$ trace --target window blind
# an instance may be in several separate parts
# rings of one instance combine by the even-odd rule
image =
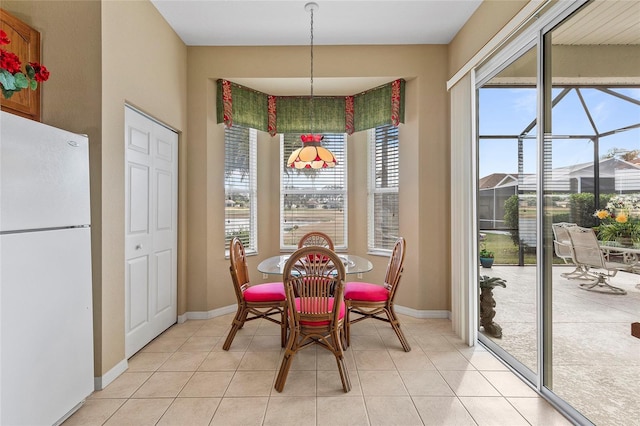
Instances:
[[[392,250],[394,244],[399,235],[399,157],[398,128],[391,125],[383,125],[370,130],[369,182],[368,247],[369,251],[384,250]]]
[[[225,157],[224,170],[225,176],[224,180],[225,188],[225,251],[228,255],[230,242],[233,237],[238,236],[244,245],[246,252],[257,252],[257,211],[256,148],[257,134],[256,130],[238,126],[225,128]]]
[[[286,162],[292,152],[301,146],[300,134],[287,133],[281,136],[281,154],[280,159],[282,167],[281,180],[281,198],[280,202],[281,222],[280,237],[282,249],[295,249],[301,236],[311,231],[318,231],[326,233],[332,240],[336,249],[347,249],[347,180],[346,135],[342,133],[336,134],[324,134],[322,145],[331,151],[336,158],[337,164],[334,168],[316,169],[296,169],[287,167]]]

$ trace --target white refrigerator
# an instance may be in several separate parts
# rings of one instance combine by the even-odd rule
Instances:
[[[72,133],[4,112],[0,114],[0,426],[28,425],[33,426],[59,424],[81,406],[86,397],[94,390],[93,332],[89,184],[88,140],[86,136]]]

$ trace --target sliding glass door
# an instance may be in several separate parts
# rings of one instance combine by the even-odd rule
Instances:
[[[491,269],[478,264],[479,277],[478,340],[508,362],[539,390],[579,423],[636,425],[640,414],[640,340],[631,334],[631,324],[640,320],[640,268],[607,272],[606,264],[577,264],[569,235],[557,236],[553,229],[577,227],[593,235],[603,262],[633,263],[640,258],[640,33],[638,29],[640,2],[619,1],[591,1],[581,6],[555,3],[499,51],[477,70],[477,213],[479,254],[494,253]],[[608,224],[614,222],[613,216],[633,222],[631,239],[617,238]],[[483,299],[482,293],[492,277],[499,277],[489,301]]]
[[[602,227],[609,219],[602,221],[594,216],[596,210],[607,210],[607,214],[628,214],[628,221],[639,221],[640,179],[640,56],[639,37],[640,9],[637,2],[592,2],[544,34],[547,79],[552,84],[545,87],[548,137],[544,144],[545,158],[549,157],[549,170],[545,169],[544,192],[544,212],[550,223],[569,222],[588,229],[601,240],[609,238]],[[551,266],[551,281],[545,283],[550,297],[546,319],[550,322],[547,355],[548,372],[543,385],[595,424],[637,424],[640,414],[640,340],[630,334],[631,322],[640,321],[640,275],[618,272],[612,277],[605,276],[606,269],[592,267],[587,276],[570,276],[575,267],[559,264]],[[609,260],[623,261],[621,252],[611,251]],[[629,242],[640,249],[640,239]]]
[[[480,267],[480,307],[479,336],[484,343],[512,358],[533,376],[537,371],[537,343],[536,248],[536,180],[536,141],[537,127],[535,122],[537,93],[536,84],[536,46],[528,50],[478,89],[478,212],[480,257],[488,253],[493,255],[494,267]],[[493,277],[501,278],[503,285],[494,285]]]

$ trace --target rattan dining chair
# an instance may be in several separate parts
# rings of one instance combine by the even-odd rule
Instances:
[[[400,323],[394,309],[394,300],[403,270],[406,243],[403,237],[399,237],[396,241],[387,267],[386,277],[383,285],[363,282],[346,282],[344,296],[347,309],[346,328],[346,337],[347,345],[350,345],[350,326],[368,318],[372,318],[390,323],[403,348],[408,353],[411,349],[410,345],[400,327]],[[352,318],[352,314],[360,314],[356,319]]]
[[[234,237],[230,244],[230,271],[238,304],[238,308],[228,335],[223,346],[223,350],[229,350],[237,332],[243,327],[245,322],[262,318],[281,325],[281,345],[285,347],[287,336],[286,299],[283,282],[266,283],[251,285],[249,275],[244,246],[238,237]],[[280,320],[270,317],[280,315]]]
[[[326,248],[315,246],[310,246],[299,249],[291,255],[284,267],[283,276],[288,305],[290,334],[274,387],[278,392],[282,392],[294,357],[299,351],[313,344],[317,344],[334,354],[341,379],[344,392],[349,392],[351,385],[343,353],[344,321],[346,309],[343,300],[345,269],[341,260],[334,252]]]
[[[318,231],[313,231],[306,234],[301,237],[298,243],[298,248],[309,246],[318,246],[327,248],[333,251],[334,250],[334,246],[333,242],[330,237],[326,234]]]

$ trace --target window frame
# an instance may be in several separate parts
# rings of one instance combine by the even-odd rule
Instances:
[[[239,126],[231,126],[231,128],[225,126],[225,135],[224,139],[225,149],[224,165],[223,169],[224,177],[224,198],[225,202],[224,223],[225,257],[229,258],[229,248],[230,238],[228,241],[227,236],[230,232],[227,226],[228,217],[226,202],[230,194],[242,194],[249,193],[249,239],[248,243],[242,242],[247,255],[258,253],[258,207],[257,184],[257,131],[256,129]],[[227,170],[227,144],[230,142],[227,137],[229,132],[239,128],[248,130],[248,148],[249,154],[248,188],[239,190],[231,191],[228,186],[229,182],[226,176]]]

